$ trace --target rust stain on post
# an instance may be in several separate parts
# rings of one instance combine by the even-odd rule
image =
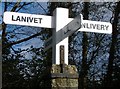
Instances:
[[[59,72],[63,73],[64,71],[64,67],[63,69],[64,63],[64,45],[61,45],[60,48],[60,63],[61,71]]]
[[[60,64],[64,64],[64,45],[61,45],[60,48]]]

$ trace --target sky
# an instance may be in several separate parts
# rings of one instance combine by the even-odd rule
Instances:
[[[2,16],[2,3],[0,3],[0,25],[2,21],[1,14]]]
[[[45,2],[41,2],[38,4],[41,4],[37,6],[35,3],[26,7],[28,9],[22,10],[20,10],[19,13],[23,13],[34,14],[39,14],[37,15],[42,14],[46,14],[44,10],[39,6],[41,5],[46,11],[47,7],[47,3]],[[22,43],[23,44],[18,44],[13,46],[15,49],[16,50],[19,48],[24,49],[28,48],[32,45],[34,46],[32,47],[37,47],[37,48],[43,45],[43,43],[40,39],[36,39],[34,38],[30,40]],[[33,28],[28,27],[27,29],[27,26],[24,26],[26,30],[26,31],[30,32],[28,31],[33,31],[33,33],[36,33],[38,31],[39,33],[40,28],[35,28],[31,27]],[[16,27],[19,27],[16,25],[6,25],[8,26],[7,31],[11,31],[12,30]],[[21,37],[20,35],[16,38],[19,38],[19,40],[28,37],[24,35],[25,36],[22,35]],[[0,13],[1,15],[5,12],[2,12],[2,8],[0,8]],[[18,33],[21,31],[17,30],[14,32]],[[2,3],[0,3],[0,7],[2,7]],[[27,57],[29,57],[28,53],[26,56]],[[0,31],[0,34],[2,34],[2,31]],[[17,40],[13,38],[13,39],[10,40]],[[1,23],[2,23],[2,19],[0,22]]]
[[[2,3],[0,1],[0,36],[2,33],[2,24],[1,26],[2,22]],[[0,38],[1,40],[1,36]]]
[[[1,18],[2,14],[2,3],[0,1],[0,25],[2,22],[2,16]]]

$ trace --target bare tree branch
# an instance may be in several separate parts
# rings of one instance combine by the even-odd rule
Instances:
[[[11,12],[14,12],[19,6],[21,2],[16,2],[16,3],[11,10]]]
[[[42,5],[37,2],[40,7],[42,8],[45,13],[47,13],[47,12]]]
[[[8,47],[21,43],[29,40],[40,35],[41,33],[42,32],[38,33],[37,33],[33,35],[23,39],[13,42],[9,43],[4,46],[3,45],[3,49],[7,47]]]
[[[24,4],[20,6],[21,7],[17,10],[15,11],[17,12],[23,8],[23,7],[28,5],[34,2],[29,2],[31,3],[24,3]]]

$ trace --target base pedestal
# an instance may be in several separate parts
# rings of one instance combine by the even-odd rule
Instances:
[[[51,85],[52,89],[78,89],[78,77],[77,68],[73,65],[69,65],[63,64],[62,66],[60,65],[53,64],[51,70],[51,79],[52,77],[51,81]]]

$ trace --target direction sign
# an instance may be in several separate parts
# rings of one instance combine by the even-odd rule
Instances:
[[[80,29],[81,25],[81,15],[79,15],[76,17],[69,23],[56,33],[56,45],[58,43],[64,39],[72,34],[76,31]]]
[[[65,26],[60,30],[56,33],[56,44],[63,40],[64,39],[72,34],[76,31],[80,29],[81,25],[81,14],[79,15]],[[45,51],[46,51],[50,48],[52,47],[52,37],[51,37],[47,40],[46,41],[44,46],[45,46],[44,52]],[[69,19],[71,19],[70,17]]]
[[[82,20],[81,27],[82,28],[77,31],[81,31],[90,32],[100,33],[111,34],[112,32],[112,24],[108,22],[92,21],[88,20]]]
[[[10,12],[4,12],[4,14],[3,21],[7,24],[12,24],[21,25],[32,26],[39,27],[52,28],[52,16],[43,15],[39,15],[29,14],[24,13]]]

